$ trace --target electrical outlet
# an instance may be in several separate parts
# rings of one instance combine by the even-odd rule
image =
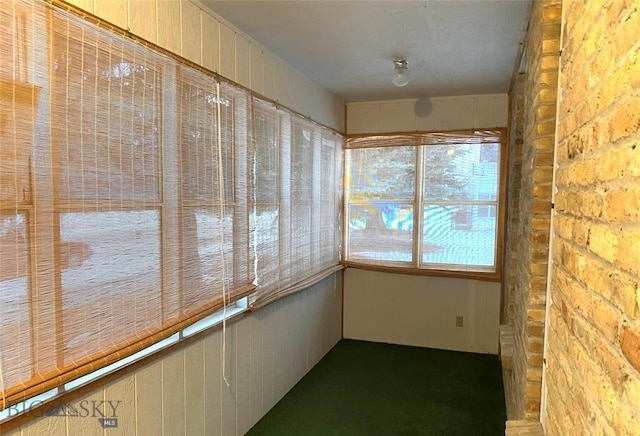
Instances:
[[[464,325],[464,320],[463,316],[456,316],[456,327],[463,327]]]

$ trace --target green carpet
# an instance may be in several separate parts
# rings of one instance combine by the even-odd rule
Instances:
[[[249,431],[248,435],[308,436],[367,435],[419,435],[494,436],[503,435],[506,417],[500,364],[496,356],[447,351],[349,340],[342,340],[271,410]]]

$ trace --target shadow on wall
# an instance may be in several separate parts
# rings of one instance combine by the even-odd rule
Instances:
[[[431,114],[432,110],[432,101],[428,98],[418,98],[414,105],[414,112],[416,116],[424,118]]]

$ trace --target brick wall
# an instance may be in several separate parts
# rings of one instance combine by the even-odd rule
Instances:
[[[517,278],[518,254],[518,244],[517,229],[519,225],[520,217],[519,211],[520,205],[521,178],[522,170],[522,153],[524,126],[524,88],[525,74],[517,74],[513,79],[509,94],[509,111],[510,115],[509,134],[508,191],[506,249],[504,275],[504,294],[501,317],[502,324],[513,324],[515,308],[515,290]]]
[[[514,335],[514,354],[511,378],[505,382],[508,419],[538,419],[540,410],[543,342],[548,263],[554,144],[559,53],[560,25],[562,5],[559,0],[540,0],[533,3],[529,28],[525,39],[524,54],[526,61],[526,73],[524,79],[524,102],[520,188],[518,200],[519,211],[511,213],[508,240],[516,244],[516,253],[510,253],[507,295],[509,321],[512,326]],[[513,184],[517,174],[517,163],[514,163],[510,179]]]
[[[506,251],[504,259],[504,269],[501,323],[511,325],[508,343],[513,343],[512,333],[515,320],[516,306],[516,285],[518,278],[518,258],[520,254],[517,228],[520,222],[520,202],[522,163],[522,156],[524,125],[524,92],[525,74],[516,74],[512,81],[509,94],[509,112],[510,116],[508,154],[508,191],[506,235]],[[513,369],[504,370],[503,378],[505,393],[506,410],[508,419],[517,419],[524,415],[523,402],[517,399],[523,398],[523,380],[515,384]],[[505,360],[509,357],[502,355],[503,365]],[[513,366],[512,356],[510,362],[509,369]],[[506,353],[505,349],[501,348],[501,353]],[[521,390],[516,393],[517,388]],[[508,347],[511,352],[512,347]]]
[[[639,319],[640,243],[640,33],[640,2],[632,0],[564,1],[565,16],[561,70],[562,97],[558,107],[557,169],[553,244],[552,301],[549,337],[547,414],[546,427],[547,435],[640,435],[640,323]]]

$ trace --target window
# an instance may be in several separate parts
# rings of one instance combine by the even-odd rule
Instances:
[[[255,196],[251,215],[255,249],[257,298],[252,305],[254,309],[298,290],[303,289],[340,268],[339,263],[340,228],[339,223],[340,210],[342,138],[316,124],[255,98],[253,104],[253,157]]]
[[[15,6],[0,9],[0,232],[0,410],[36,395],[74,384],[70,381],[116,362],[167,338],[255,290],[249,234],[249,97],[247,92],[136,44],[43,3],[15,0]]]
[[[500,178],[502,131],[496,131],[377,136],[351,138],[347,140],[345,202],[346,223],[345,242],[345,264],[350,265],[403,269],[451,275],[477,276],[492,279],[499,279],[499,261],[501,241],[499,219],[501,211],[499,201],[503,184]]]

